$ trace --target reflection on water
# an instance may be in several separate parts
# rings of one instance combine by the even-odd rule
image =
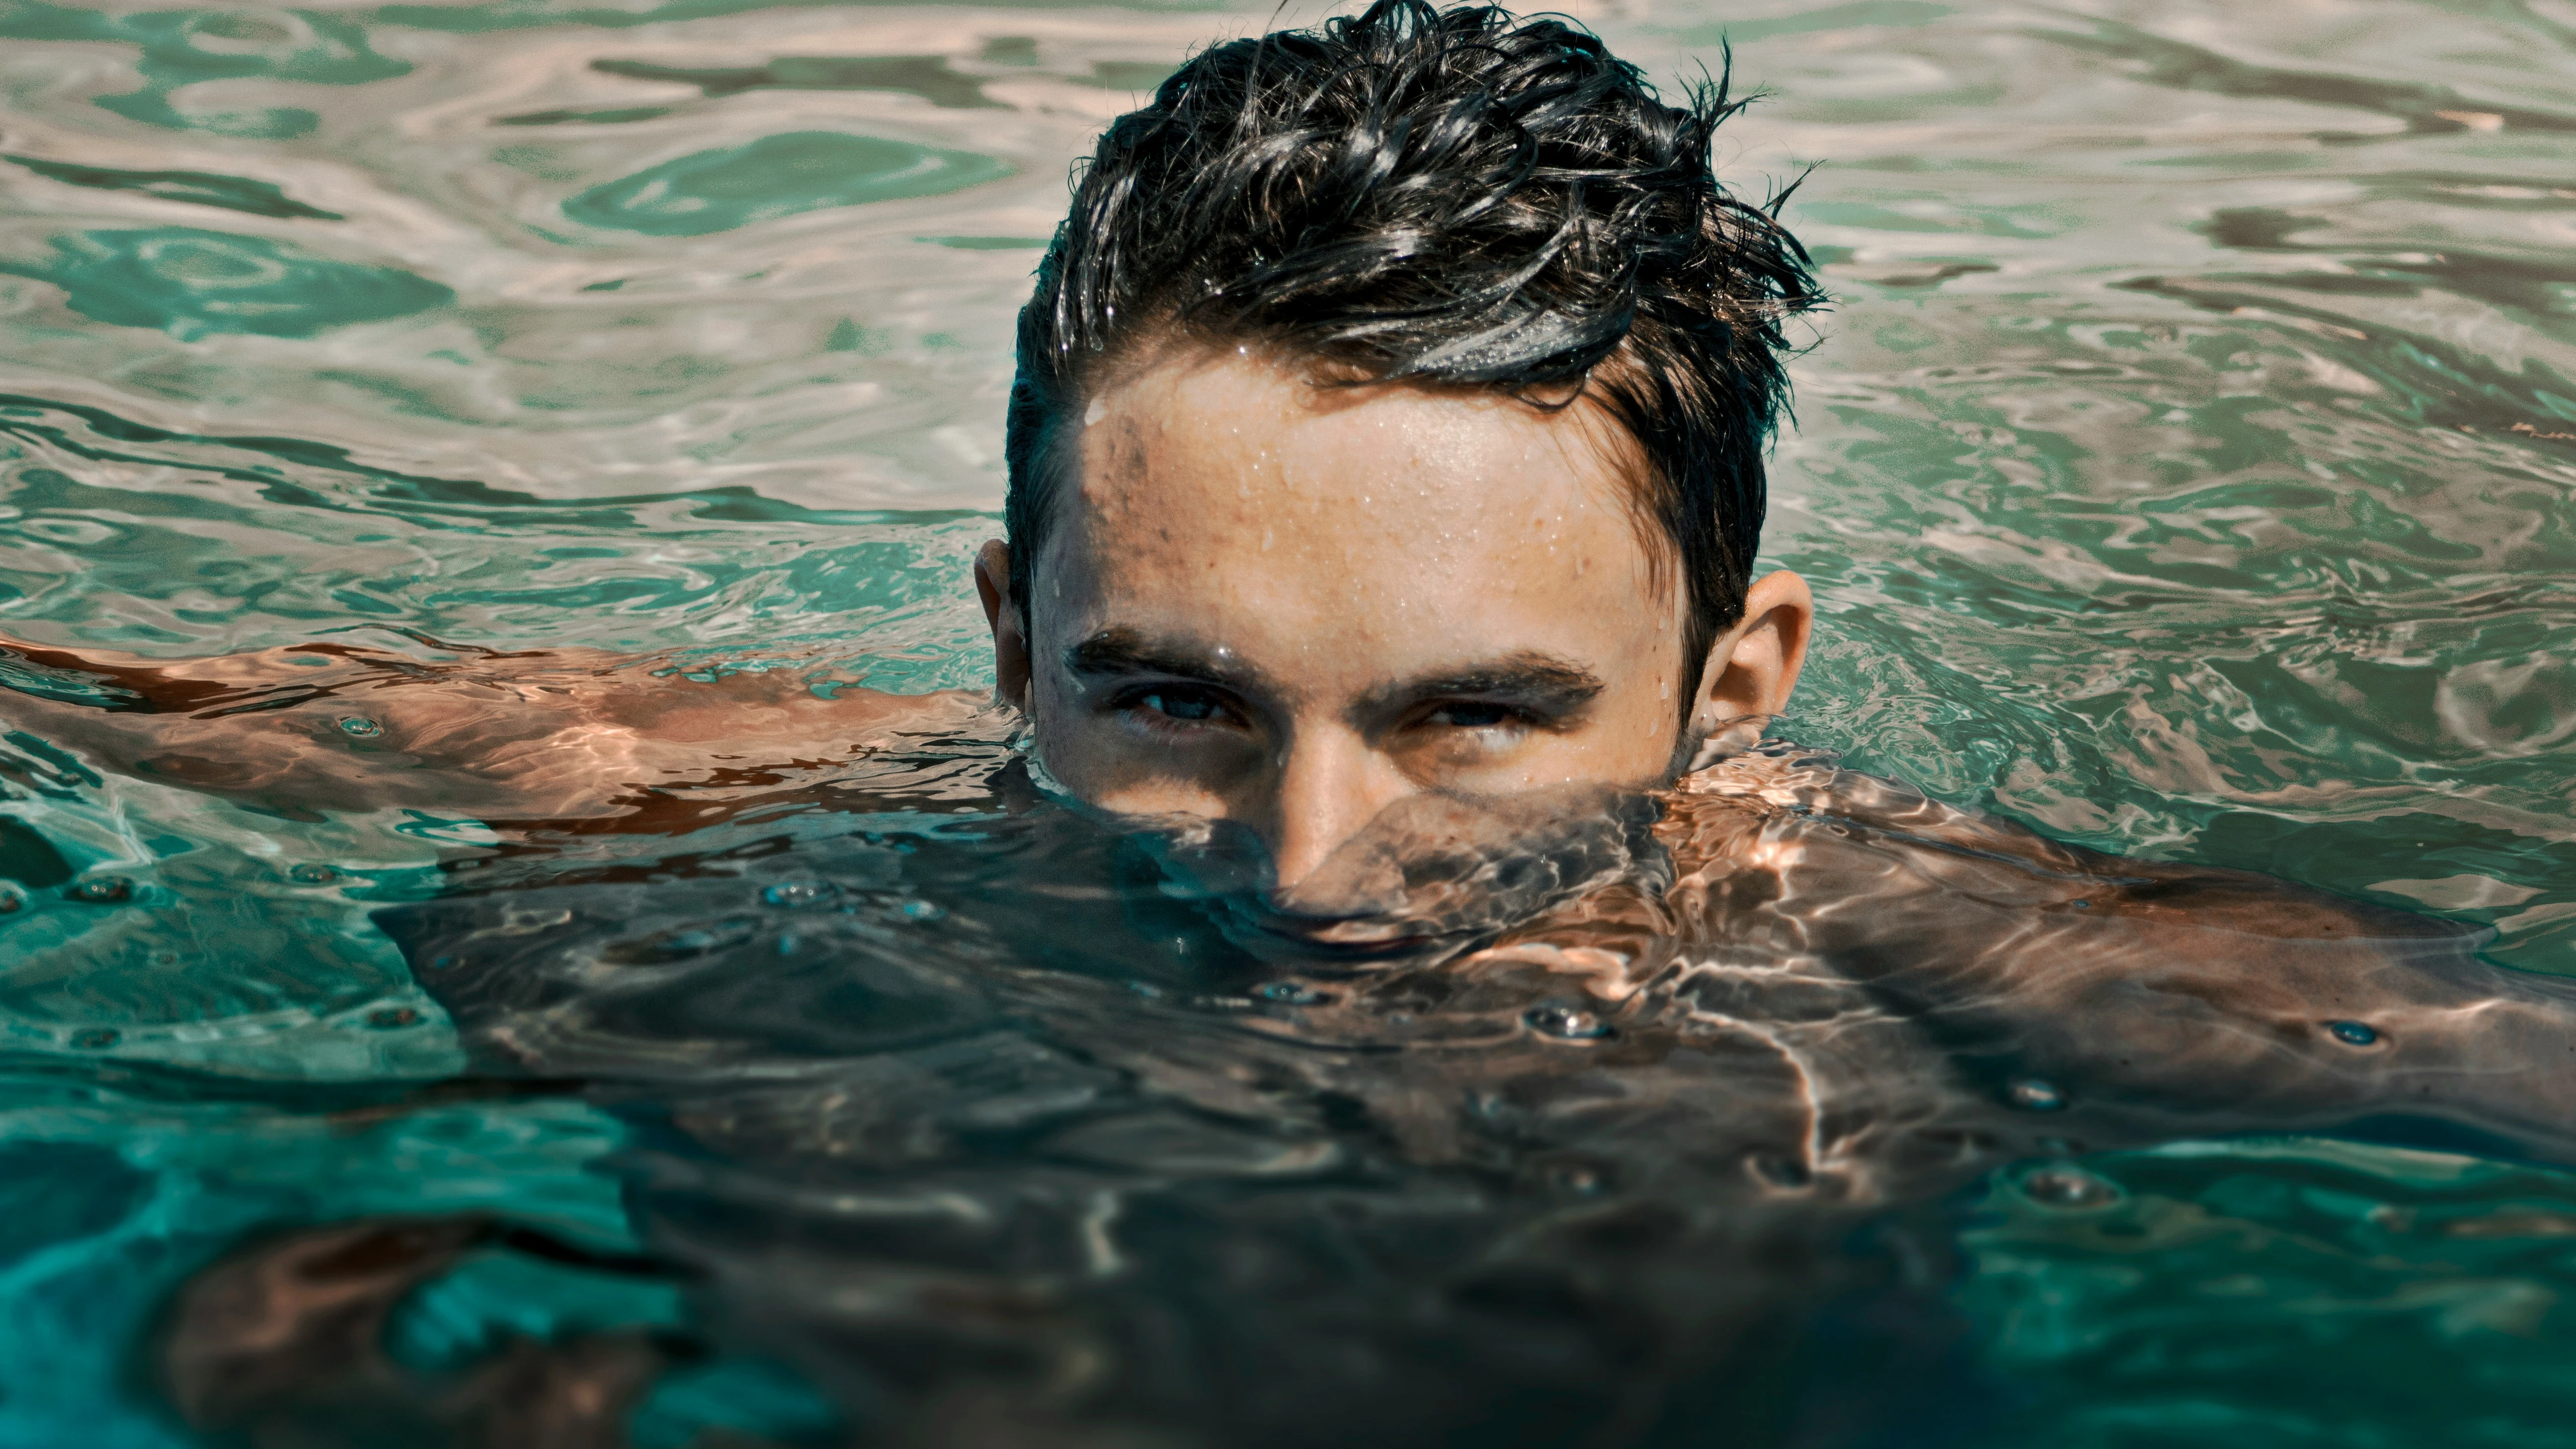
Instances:
[[[2229,1134],[2346,1125],[2429,1042],[2427,1004],[2366,1020],[2278,1003],[2290,1077],[2225,1058],[2176,998],[2139,1006],[2108,935],[2025,877],[1987,906],[2051,941],[2065,971],[1945,997],[1909,982],[1966,909],[1956,875],[1909,894],[1863,850],[1786,903],[1727,896],[1728,945],[1680,960],[1657,904],[1717,888],[1655,873],[1636,818],[1515,855],[1418,847],[1353,861],[1340,889],[1422,899],[1424,939],[1463,940],[1576,888],[1629,879],[1463,972],[1378,959],[1291,968],[1229,887],[1225,840],[1121,840],[1036,795],[991,732],[917,740],[660,838],[494,829],[429,802],[301,819],[114,772],[0,697],[0,1439],[32,1443],[330,1442],[399,1414],[432,1442],[780,1443],[1369,1438],[1771,1442],[2552,1444],[2567,1437],[2570,1189],[2559,1108],[2544,1035],[2450,1061],[2490,1097],[2347,1139]],[[1200,43],[1269,24],[1269,9],[492,4],[130,12],[11,0],[0,13],[0,633],[171,657],[323,639],[439,661],[470,645],[658,650],[699,671],[768,663],[908,691],[983,681],[964,553],[994,528],[1011,315],[1088,134]],[[2576,30],[2551,6],[1674,2],[1582,11],[1652,74],[1677,76],[1726,39],[1773,96],[1737,134],[1742,175],[1818,170],[1791,207],[1840,303],[1799,370],[1801,428],[1781,446],[1770,554],[1817,581],[1827,628],[1787,734],[2091,848],[2244,869],[2495,930],[2494,960],[2576,972],[2576,846],[2570,843],[2576,367],[2569,316]],[[13,657],[6,697],[124,707],[110,684]],[[2463,938],[2415,935],[2376,985],[2467,980]]]
[[[991,158],[836,132],[818,131],[766,136],[744,147],[694,153],[579,193],[562,203],[567,218],[595,227],[674,236],[706,235],[800,212],[950,192],[1007,174],[1007,167]]]
[[[292,244],[190,228],[161,228],[144,231],[90,231],[52,240],[56,255],[49,265],[26,266],[21,273],[62,289],[64,305],[85,317],[115,325],[163,329],[182,342],[214,332],[242,332],[289,338],[307,337],[343,326],[405,316],[450,303],[455,295],[445,287],[404,271],[335,262],[310,255]]]

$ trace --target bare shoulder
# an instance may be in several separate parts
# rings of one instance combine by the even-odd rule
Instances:
[[[2258,940],[2317,942],[2473,941],[2476,934],[2453,924],[2240,870],[2124,857],[2056,841],[2015,822],[1942,804],[1896,782],[1844,769],[1828,755],[1770,741],[1686,778],[1670,793],[1662,833],[1685,888],[1703,891],[1756,890],[1791,914],[1814,915],[1831,903],[1834,934],[1865,934],[1873,920],[1885,929],[1944,917],[1955,930],[1985,921],[2028,932],[2036,918],[2063,918],[2071,925],[2139,939],[2202,934],[2236,939],[2220,953],[2266,955]]]
[[[1669,910],[1700,948],[1804,962],[1865,992],[1872,1010],[1909,1023],[1999,1096],[2014,1079],[2040,1080],[2099,1104],[2104,1133],[2332,1125],[2390,1111],[2502,1131],[2564,1159],[2576,1155],[2576,981],[2498,968],[2479,957],[2486,931],[2236,870],[2128,859],[2049,840],[2021,826],[1941,805],[1892,783],[1840,770],[1827,758],[1771,747],[1688,779],[1670,797],[1664,831],[1678,870]]]

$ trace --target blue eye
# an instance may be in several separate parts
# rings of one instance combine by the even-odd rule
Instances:
[[[1169,691],[1153,691],[1140,696],[1137,701],[1138,705],[1176,720],[1198,722],[1216,718],[1222,708],[1215,699],[1207,695]]]

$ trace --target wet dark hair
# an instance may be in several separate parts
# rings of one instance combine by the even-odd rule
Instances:
[[[1677,559],[1689,602],[1688,671],[1741,615],[1765,507],[1764,452],[1785,399],[1783,319],[1820,301],[1803,247],[1774,220],[1784,194],[1756,207],[1716,183],[1710,153],[1714,129],[1746,104],[1706,79],[1675,106],[1579,25],[1484,6],[1438,10],[1423,0],[1378,0],[1360,15],[1209,48],[1163,82],[1150,105],[1116,119],[1077,174],[1072,207],[1045,257],[1020,324],[1006,435],[1011,587],[1026,626],[1032,572],[1066,471],[1061,424],[1131,347],[1177,336],[1261,343],[1371,379],[1491,387],[1551,408],[1587,389],[1631,434],[1645,463],[1635,502]]]

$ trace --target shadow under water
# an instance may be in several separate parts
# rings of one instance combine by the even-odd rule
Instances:
[[[1390,812],[1288,902],[1254,890],[1211,831],[1101,820],[1041,795],[1007,753],[984,755],[993,809],[961,816],[863,816],[867,829],[660,863],[530,853],[489,866],[465,893],[377,913],[486,1074],[581,1095],[632,1128],[614,1171],[645,1254],[613,1259],[489,1217],[348,1221],[253,1243],[181,1291],[158,1340],[156,1376],[189,1423],[268,1445],[357,1442],[356,1424],[411,1423],[426,1444],[620,1444],[646,1391],[712,1355],[788,1366],[820,1396],[774,1442],[926,1444],[1921,1444],[1976,1441],[2011,1397],[1963,1354],[1969,1326],[1950,1297],[1976,1182],[2015,1162],[2026,1198],[2081,1213],[2120,1196],[2075,1156],[2245,1131],[2313,1130],[2567,1158],[2565,1088],[2533,1090],[2527,1069],[2566,1055],[2576,991],[2478,963],[2471,931],[2246,875],[2104,857],[1950,809],[1791,746],[1766,743],[1649,800],[1436,801]],[[427,1369],[399,1358],[406,1304],[470,1253],[499,1253],[672,1284],[697,1327],[496,1339]]]

